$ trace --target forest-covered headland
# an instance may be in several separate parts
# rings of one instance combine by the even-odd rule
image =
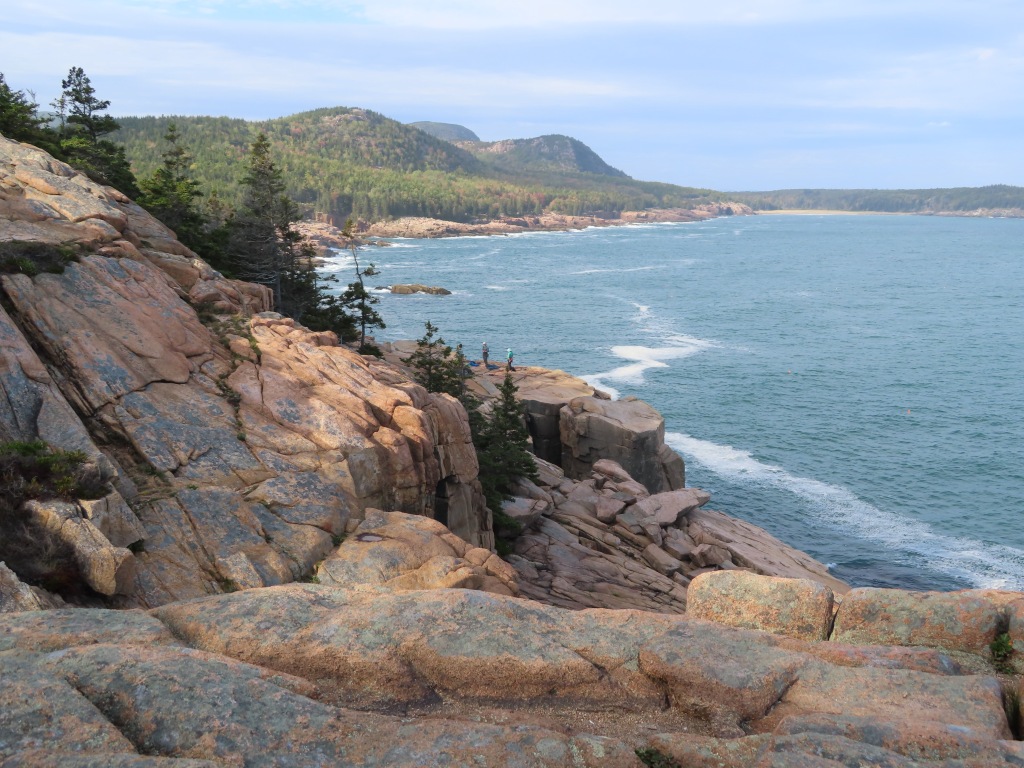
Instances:
[[[310,213],[326,215],[341,223],[349,217],[371,221],[410,216],[465,222],[506,216],[607,214],[656,208],[689,208],[728,200],[728,196],[717,191],[635,180],[608,165],[582,142],[561,135],[491,143],[467,141],[449,133],[457,144],[365,109],[333,106],[258,123],[229,117],[119,117],[120,128],[111,138],[123,146],[135,172],[141,177],[153,172],[160,162],[164,136],[173,122],[195,159],[194,174],[201,186],[231,203],[238,196],[248,148],[259,133],[264,131],[281,168],[288,194]]]

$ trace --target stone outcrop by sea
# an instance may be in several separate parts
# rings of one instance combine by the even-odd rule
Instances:
[[[466,414],[456,399],[428,393],[411,379],[398,344],[382,360],[367,358],[272,311],[267,290],[221,277],[133,202],[31,147],[0,138],[0,243],[35,242],[78,254],[60,273],[4,273],[0,328],[0,441],[42,440],[56,448],[80,451],[107,493],[96,500],[31,500],[19,512],[39,536],[61,542],[72,554],[76,584],[47,591],[0,564],[0,763],[15,766],[385,765],[390,766],[639,766],[642,758],[689,766],[941,766],[952,768],[1022,764],[1019,670],[1010,642],[1024,642],[1024,593],[990,591],[927,593],[849,588],[811,558],[709,506],[709,493],[685,486],[685,466],[664,444],[664,423],[640,400],[612,401],[582,382],[557,372],[520,367],[518,381],[538,457],[539,483],[522,482],[504,510],[525,528],[508,560],[494,554],[494,522],[483,504]],[[496,371],[472,377],[479,396],[493,396]]]

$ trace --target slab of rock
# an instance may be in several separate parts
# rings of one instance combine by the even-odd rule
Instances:
[[[1002,608],[982,592],[968,590],[953,592],[912,592],[892,589],[858,588],[847,593],[837,614],[833,639],[839,642],[859,644],[922,646],[972,653],[988,657],[990,645],[999,633],[1004,622]]]
[[[49,536],[69,547],[82,578],[92,589],[103,595],[130,594],[135,589],[136,564],[134,554],[126,548],[113,546],[91,522],[83,518],[77,505],[58,501],[45,502],[31,500],[23,505],[25,516],[42,534]]]
[[[560,409],[575,397],[595,395],[594,389],[584,381],[561,371],[521,366],[517,366],[516,384],[518,388],[517,399],[524,407],[527,424],[531,437],[534,453],[542,459],[556,466],[562,467],[562,445],[560,433]],[[499,371],[490,376],[495,377],[503,372]]]
[[[517,496],[502,503],[502,511],[506,516],[520,525],[523,530],[528,529],[534,525],[543,513],[550,511],[550,505],[546,502]]]
[[[703,541],[701,534],[709,534],[728,551],[731,561],[736,565],[764,575],[801,579],[806,578],[828,586],[837,596],[844,594],[851,589],[848,585],[830,574],[826,566],[808,555],[785,544],[759,527],[704,507],[689,513],[688,532],[695,541]]]
[[[524,758],[530,765],[561,767],[573,757],[583,766],[636,766],[633,752],[614,740],[591,736],[568,737],[539,727],[512,727],[445,720],[421,720],[413,725],[404,719],[347,710],[312,700],[316,688],[305,681],[214,655],[183,649],[141,649],[101,645],[73,649],[37,664],[52,675],[70,681],[87,701],[104,707],[104,713],[130,738],[132,747],[145,754],[261,764],[290,765],[329,764],[438,767],[481,762],[506,766]],[[103,751],[129,750],[125,745],[103,743]]]
[[[675,527],[690,513],[710,501],[711,495],[702,489],[694,488],[687,488],[678,490],[657,493],[644,499],[640,499],[635,506],[639,513],[654,518],[656,523],[663,527]]]
[[[141,611],[136,610],[68,609],[0,615],[0,652],[19,650],[40,653],[48,653],[80,645],[107,643],[148,646],[180,644],[161,622]]]
[[[562,466],[570,476],[580,478],[589,476],[595,461],[611,458],[653,494],[684,487],[683,460],[664,445],[664,419],[651,406],[641,401],[629,398],[613,401],[590,397],[576,397],[560,410],[560,437],[562,445]]]
[[[22,582],[14,572],[7,568],[6,564],[0,561],[0,614],[27,611],[43,610],[54,606],[50,605],[28,585]]]
[[[349,587],[362,584],[403,591],[436,588],[475,589],[509,595],[518,594],[515,569],[487,550],[474,547],[456,536],[440,523],[425,517],[396,512],[385,513],[378,510],[367,510],[366,517],[349,537],[317,567],[316,574],[321,584]]]
[[[90,521],[113,546],[126,548],[144,541],[145,531],[141,522],[121,495],[116,491],[99,499],[82,499],[77,502],[83,518]]]
[[[733,626],[760,630],[807,640],[827,640],[831,629],[834,600],[830,588],[811,580],[762,576],[742,571],[720,571],[701,575],[691,581],[688,590],[687,614],[691,616]]]
[[[666,576],[671,576],[682,568],[682,563],[677,559],[673,557],[655,544],[652,544],[645,548],[642,554],[643,559],[656,570],[660,573]]]

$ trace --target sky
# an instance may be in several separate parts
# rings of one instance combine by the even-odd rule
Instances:
[[[55,98],[70,67],[82,67],[113,115],[223,115],[261,120],[328,106],[363,107],[403,122],[426,120],[465,125],[486,141],[557,133],[576,137],[633,178],[732,191],[796,188],[921,188],[1024,183],[1024,2],[1018,0],[607,0],[184,0],[1,0],[0,5],[0,70],[12,88],[32,91],[43,106]]]

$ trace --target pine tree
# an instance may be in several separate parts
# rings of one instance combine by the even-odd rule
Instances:
[[[506,372],[497,397],[493,402],[491,415],[483,427],[478,437],[474,437],[480,469],[479,476],[489,508],[496,515],[501,514],[502,503],[511,496],[513,485],[518,478],[537,479],[536,465],[529,450],[529,434],[524,421],[524,409],[515,396],[518,390],[510,373]]]
[[[2,73],[0,73],[0,133],[7,138],[18,141],[35,142],[41,135],[45,119],[39,116],[37,112],[38,106],[32,98],[23,91],[15,91],[7,83]]]
[[[450,394],[454,397],[459,397],[463,390],[462,368],[465,364],[465,358],[459,363],[450,346],[447,345],[442,337],[436,335],[439,329],[428,320],[425,324],[426,334],[417,341],[417,350],[411,354],[407,361],[408,365],[414,369],[414,379],[430,392]]]
[[[59,146],[61,156],[70,164],[100,183],[110,185],[134,199],[140,192],[125,153],[125,148],[101,137],[117,130],[119,126],[114,118],[103,113],[109,108],[110,101],[97,99],[90,80],[81,67],[72,67],[62,83],[62,93],[53,103],[60,121]]]
[[[353,324],[359,326],[359,352],[364,353],[379,354],[379,349],[375,346],[366,344],[366,327],[386,328],[384,321],[373,306],[379,303],[379,299],[368,292],[365,287],[363,278],[380,274],[372,263],[361,269],[358,258],[358,250],[353,232],[353,223],[351,218],[346,221],[342,234],[348,239],[355,268],[356,282],[350,283],[340,298],[340,304],[353,320]]]
[[[345,316],[340,299],[326,293],[325,280],[318,275],[313,265],[315,249],[292,225],[301,219],[297,206],[285,193],[280,171],[271,156],[269,138],[261,131],[251,148],[247,172],[243,180],[244,192],[242,208],[228,221],[229,235],[226,260],[230,272],[237,278],[269,286],[273,292],[275,310],[304,323],[313,330],[332,330],[342,336],[353,327],[350,319]]]
[[[181,136],[175,124],[171,122],[164,137],[169,147],[163,153],[163,164],[150,176],[140,181],[141,194],[136,201],[148,210],[174,231],[180,241],[190,248],[206,256],[206,240],[204,230],[208,224],[199,204],[202,194],[199,183],[194,178],[191,171],[193,159],[187,148],[180,143]]]
[[[62,82],[62,96],[66,99],[68,124],[81,127],[94,145],[101,137],[118,129],[118,123],[110,116],[103,113],[110,107],[110,100],[98,100],[90,80],[81,67],[72,67],[67,76]]]
[[[242,206],[232,221],[228,258],[234,277],[272,287],[275,309],[283,312],[285,273],[289,267],[288,261],[292,255],[289,245],[292,224],[299,219],[294,204],[285,196],[281,173],[271,157],[269,138],[261,132],[251,146],[247,171],[242,181],[244,189]]]

